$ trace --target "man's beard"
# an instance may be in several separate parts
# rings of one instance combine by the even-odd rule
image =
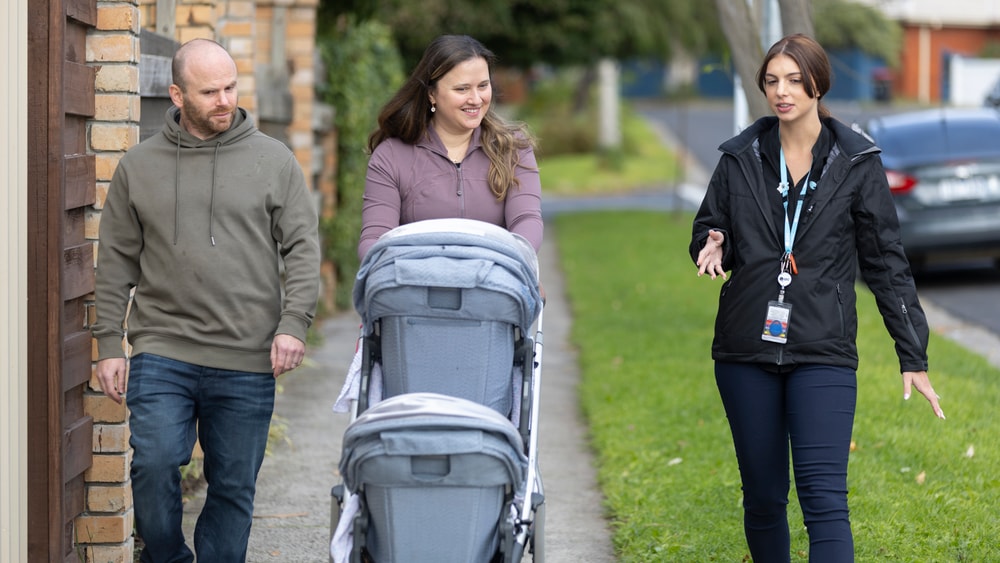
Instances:
[[[235,105],[229,113],[230,119],[223,123],[213,119],[212,116],[217,114],[218,109],[214,108],[211,114],[205,113],[201,113],[194,107],[185,101],[181,108],[181,115],[183,119],[188,125],[189,128],[202,134],[207,138],[226,132],[232,125],[235,112]]]

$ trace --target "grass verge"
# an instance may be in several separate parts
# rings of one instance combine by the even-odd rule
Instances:
[[[679,167],[675,155],[665,147],[655,132],[640,116],[627,107],[622,113],[622,133],[624,147],[621,152],[610,154],[595,152],[539,156],[539,167],[543,190],[546,194],[561,195],[573,195],[623,192],[652,187],[661,187],[678,179]]]
[[[572,334],[581,367],[581,401],[597,456],[598,472],[614,533],[614,543],[621,562],[749,562],[743,536],[740,482],[726,419],[715,387],[710,348],[720,282],[697,277],[687,252],[691,216],[649,212],[601,212],[558,216],[550,224],[558,243],[574,320]],[[993,412],[1000,400],[1000,371],[946,339],[933,334],[930,346],[932,377],[948,419],[938,421],[920,395],[903,403],[897,360],[870,293],[859,288],[859,395],[849,476],[852,517],[858,561],[899,561],[974,562],[1000,561],[996,508],[1000,503],[1000,419]],[[807,561],[807,540],[793,491],[789,508],[793,561]]]

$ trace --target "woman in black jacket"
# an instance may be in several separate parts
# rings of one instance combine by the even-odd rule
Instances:
[[[755,563],[789,562],[790,544],[787,520],[789,445],[800,505],[810,537],[810,563],[853,561],[853,545],[847,505],[847,464],[856,399],[857,337],[855,278],[858,269],[875,296],[888,331],[895,340],[906,399],[913,386],[926,397],[938,417],[945,418],[926,372],[928,327],[901,244],[897,217],[876,145],[832,117],[820,101],[832,83],[829,61],[821,46],[805,35],[790,35],[770,48],[758,72],[757,82],[775,115],[763,118],[720,146],[722,154],[694,223],[690,252],[700,275],[723,276],[712,351],[718,388],[730,423],[744,491],[744,529]]]

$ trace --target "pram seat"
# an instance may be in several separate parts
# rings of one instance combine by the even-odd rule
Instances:
[[[359,416],[346,430],[340,469],[349,492],[360,495],[368,511],[360,513],[355,524],[354,550],[364,550],[377,563],[490,562],[498,552],[503,537],[511,537],[513,492],[522,490],[528,466],[520,435],[511,422],[488,407],[464,399],[432,393],[410,393],[386,399]],[[367,530],[366,537],[358,538],[358,530]]]
[[[537,258],[528,241],[495,225],[467,219],[437,219],[400,226],[381,237],[365,256],[356,278],[353,295],[355,308],[362,317],[367,374],[374,363],[380,363],[384,398],[410,392],[434,392],[456,396],[484,404],[510,417],[524,375],[517,372],[521,356],[517,348],[542,308],[538,287]]]

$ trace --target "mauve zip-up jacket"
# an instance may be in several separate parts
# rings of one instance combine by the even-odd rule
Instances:
[[[180,127],[177,108],[168,109],[162,131],[129,150],[121,160],[112,179],[101,220],[96,293],[97,318],[92,331],[98,342],[100,359],[123,356],[122,341],[125,319],[133,355],[147,352],[198,365],[247,372],[271,372],[270,349],[275,334],[288,334],[304,341],[315,313],[319,292],[318,213],[294,154],[282,143],[261,133],[243,109],[238,110],[230,130],[204,141]],[[130,312],[126,309],[131,289],[136,291]]]
[[[708,190],[694,221],[690,254],[695,262],[711,228],[725,233],[723,267],[732,273],[721,288],[711,356],[717,361],[770,365],[825,364],[858,368],[855,277],[859,269],[874,298],[895,346],[901,371],[924,371],[928,366],[926,350],[929,332],[900,239],[898,220],[879,154],[880,150],[867,138],[834,119],[822,120],[833,136],[831,152],[808,207],[802,212],[793,248],[799,272],[786,290],[785,302],[792,304],[787,343],[781,344],[761,340],[768,303],[778,297],[779,262],[784,250],[783,225],[776,224],[766,191],[776,187],[764,185],[759,138],[764,131],[777,126],[777,117],[764,117],[719,147],[723,154],[713,174]]]
[[[500,226],[527,239],[537,251],[543,239],[543,223],[541,215],[541,185],[535,157],[531,147],[520,150],[520,163],[514,173],[520,185],[511,185],[504,200],[498,200],[488,184],[489,160],[481,145],[481,129],[475,129],[462,163],[458,166],[449,159],[447,150],[432,126],[428,126],[424,139],[412,145],[395,138],[386,139],[374,149],[368,164],[358,255],[362,259],[379,237],[397,226],[427,219],[460,218],[480,220]]]

